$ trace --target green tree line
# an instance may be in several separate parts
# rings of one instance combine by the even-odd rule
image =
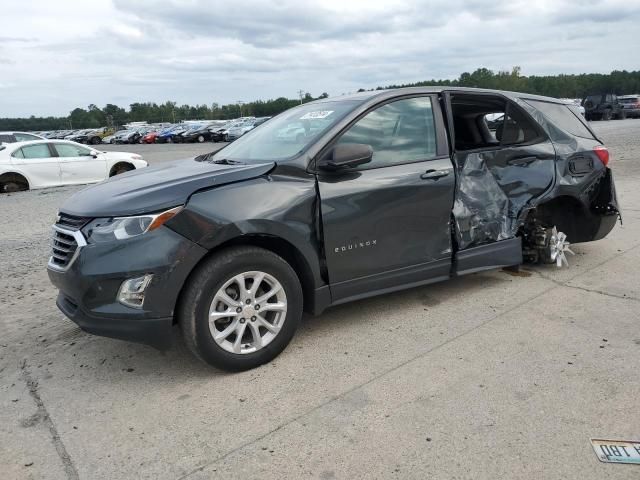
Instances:
[[[151,103],[132,103],[127,110],[114,104],[107,104],[103,109],[91,103],[87,108],[76,108],[65,117],[0,118],[0,130],[45,130],[79,128],[95,128],[103,126],[120,126],[128,122],[145,121],[152,123],[161,122],[178,122],[184,120],[207,120],[236,118],[240,116],[273,116],[303,102],[307,102],[317,99],[307,92],[301,99],[290,99],[282,97],[268,100],[258,100],[241,104],[179,105],[175,102],[168,101],[163,104]],[[480,68],[471,73],[465,71],[455,80],[427,80],[409,84],[380,86],[375,90],[421,86],[455,86],[485,88],[516,91],[560,98],[582,98],[591,93],[604,93],[629,94],[640,93],[640,71],[614,71],[608,74],[593,74],[533,76],[522,76],[520,67],[513,67],[511,71],[502,71],[494,72],[486,68]],[[316,98],[325,98],[329,95],[324,93]]]

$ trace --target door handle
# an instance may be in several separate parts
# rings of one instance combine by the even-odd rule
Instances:
[[[507,164],[513,166],[525,166],[537,160],[538,158],[534,156],[529,156],[531,157],[524,157],[514,158],[507,161]]]
[[[428,170],[420,176],[421,179],[425,179],[436,180],[443,177],[448,176],[450,172],[450,170],[437,170],[431,169],[429,170]]]

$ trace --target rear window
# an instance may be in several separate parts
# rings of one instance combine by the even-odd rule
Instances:
[[[580,115],[573,112],[569,105],[560,104],[534,100],[525,100],[525,102],[538,110],[557,127],[566,132],[582,138],[594,139],[594,137],[585,124]]]
[[[640,97],[631,97],[629,98],[619,98],[619,102],[621,103],[628,104],[640,103]]]

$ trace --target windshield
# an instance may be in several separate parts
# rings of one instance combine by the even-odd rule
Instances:
[[[289,159],[304,150],[329,128],[336,123],[361,102],[354,101],[336,101],[302,105],[288,110],[251,130],[233,143],[222,149],[210,159],[214,161],[229,160],[250,163]]]

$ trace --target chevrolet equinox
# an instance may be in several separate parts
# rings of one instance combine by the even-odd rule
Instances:
[[[49,278],[59,290],[57,306],[86,332],[150,344],[161,349],[171,346],[174,324],[179,326],[189,349],[203,361],[226,370],[246,370],[272,360],[289,344],[304,312],[318,314],[330,306],[486,270],[532,262],[566,264],[571,243],[599,240],[610,232],[620,215],[607,150],[574,107],[556,99],[511,92],[455,88],[411,88],[358,94],[316,101],[285,111],[219,151],[183,161],[164,163],[118,176],[76,193],[61,207],[53,229],[52,252],[48,265]]]

